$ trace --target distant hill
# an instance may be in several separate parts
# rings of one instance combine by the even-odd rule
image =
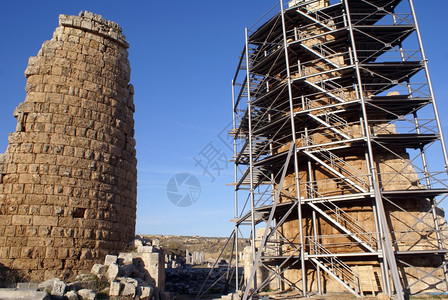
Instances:
[[[188,236],[166,235],[142,235],[145,239],[153,240],[157,239],[160,241],[160,245],[164,248],[166,254],[174,254],[179,256],[185,258],[185,253],[187,248],[192,253],[193,251],[204,252],[205,260],[213,263],[217,258],[227,242],[228,238],[214,237]],[[223,252],[223,259],[228,260],[232,245],[232,241],[231,240]],[[239,252],[242,252],[244,247],[249,245],[249,239],[239,239]]]

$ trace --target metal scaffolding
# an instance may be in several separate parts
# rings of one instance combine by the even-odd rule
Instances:
[[[302,296],[347,291],[359,297],[365,294],[382,292],[403,300],[405,295],[447,290],[447,227],[440,204],[448,195],[448,164],[447,153],[412,0],[296,0],[285,3],[281,2],[255,25],[245,31],[246,40],[232,85],[234,123],[235,203],[235,229],[232,236],[237,241],[243,226],[249,226],[251,234],[250,262],[243,280],[236,275],[236,286],[244,292],[244,300],[264,290],[293,290]],[[235,249],[235,266],[243,265],[238,256],[241,249]]]

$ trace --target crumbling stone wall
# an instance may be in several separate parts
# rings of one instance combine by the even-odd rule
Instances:
[[[67,277],[72,272],[87,270],[107,254],[121,251],[134,236],[136,213],[136,159],[135,155],[133,87],[130,83],[130,70],[127,49],[129,45],[117,24],[87,11],[77,16],[59,15],[59,25],[51,40],[45,42],[36,57],[31,57],[25,72],[27,80],[25,101],[18,106],[14,113],[17,120],[16,132],[10,134],[8,149],[0,157],[0,268],[18,270],[28,279],[41,280],[54,276]]]

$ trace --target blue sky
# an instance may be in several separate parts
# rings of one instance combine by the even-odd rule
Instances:
[[[173,1],[136,0],[127,2],[114,0],[40,1],[1,1],[0,6],[0,32],[2,39],[0,73],[0,94],[2,106],[0,113],[0,153],[6,150],[8,133],[15,130],[14,108],[25,99],[25,83],[24,71],[30,56],[35,56],[45,40],[51,39],[53,31],[58,25],[58,14],[77,14],[82,10],[87,10],[119,23],[130,44],[131,83],[135,86],[135,112],[138,167],[138,202],[137,233],[218,236],[229,236],[233,226],[229,220],[233,218],[233,189],[225,184],[233,181],[233,165],[224,161],[232,156],[230,150],[224,142],[222,132],[232,119],[231,108],[231,83],[244,41],[244,27],[249,27],[278,2],[270,0],[237,0],[215,1],[211,0]],[[432,1],[414,0],[420,24],[442,122],[447,136],[448,88],[445,78],[448,58],[448,47],[446,13],[448,9],[448,1]],[[196,203],[188,207],[176,207],[166,197],[166,186],[171,177],[178,173],[189,173],[195,175],[201,185],[201,193]],[[222,158],[216,168],[207,175],[194,161],[210,151]]]

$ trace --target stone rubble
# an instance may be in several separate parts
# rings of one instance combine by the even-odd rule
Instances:
[[[137,299],[170,300],[174,298],[174,294],[165,292],[164,252],[163,248],[153,245],[151,241],[140,238],[130,242],[130,247],[137,251],[122,252],[117,255],[106,255],[103,264],[97,263],[92,266],[90,274],[80,274],[76,276],[75,281],[67,283],[57,278],[50,279],[39,284],[31,283],[17,283],[17,289],[0,289],[0,299],[19,299],[12,297],[16,294],[24,294],[29,295],[29,299],[45,299],[46,294],[51,295],[51,299],[94,299],[98,296],[97,293],[106,294],[110,297],[129,297]],[[14,295],[10,297],[6,295]]]
[[[97,264],[92,267],[92,273],[99,278],[104,278],[108,280],[109,286],[109,296],[125,296],[136,297],[139,299],[148,299],[157,292],[163,293],[164,289],[164,256],[163,249],[153,246],[150,241],[140,239],[136,239],[129,244],[138,251],[134,252],[122,252],[117,256],[111,255],[107,255],[105,259],[104,265]],[[107,267],[107,271],[104,272],[105,267]]]

